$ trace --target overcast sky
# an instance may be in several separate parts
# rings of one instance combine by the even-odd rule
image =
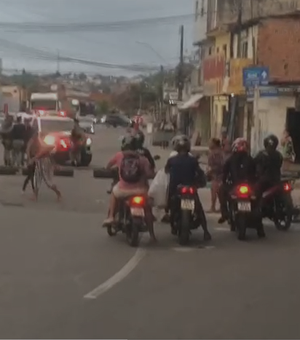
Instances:
[[[192,51],[192,37],[193,17],[190,18],[180,18],[167,25],[159,23],[152,26],[138,25],[131,29],[113,32],[101,32],[100,28],[97,32],[88,33],[78,32],[54,34],[44,33],[25,33],[19,30],[13,33],[9,32],[5,29],[0,28],[0,38],[32,47],[55,53],[59,50],[60,55],[80,58],[115,64],[146,64],[157,65],[161,64],[163,59],[165,64],[174,64],[179,56],[179,24],[185,24],[185,50]],[[12,22],[16,23],[27,22],[61,23],[84,22],[102,22],[123,21],[157,17],[192,14],[194,10],[194,0],[47,0],[0,0],[0,22]],[[0,40],[0,55],[3,60],[3,69],[28,69],[42,71],[55,71],[57,66],[55,61],[47,62],[40,60],[38,53],[35,57],[2,45]],[[97,72],[108,74],[124,73],[124,71],[82,66],[83,65],[60,63],[60,71],[78,71]],[[137,41],[144,42],[151,45],[162,57],[161,59],[148,47],[137,43]]]

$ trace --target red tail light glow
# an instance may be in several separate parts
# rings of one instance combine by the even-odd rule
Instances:
[[[289,183],[285,183],[283,189],[284,187],[284,191],[291,191],[292,189],[291,185]]]
[[[144,197],[140,196],[136,196],[132,198],[132,204],[142,206],[140,205],[144,205],[145,201]]]
[[[181,190],[181,194],[194,194],[195,192],[194,188],[190,187],[183,187]]]
[[[237,189],[237,195],[240,197],[248,197],[250,194],[250,189],[248,185],[240,185]]]

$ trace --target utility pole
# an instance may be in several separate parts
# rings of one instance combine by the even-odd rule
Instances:
[[[162,118],[162,114],[164,103],[164,68],[162,64],[160,67],[160,87],[159,91],[160,91],[159,95],[160,101],[160,109],[159,107],[160,113],[160,118]]]
[[[237,33],[238,37],[237,44],[237,58],[241,58],[242,56],[242,48],[241,44],[242,32],[242,8],[243,10],[242,0],[239,0],[238,3],[237,23]]]
[[[184,74],[183,75],[184,58],[183,54],[184,50],[184,27],[182,24],[180,27],[180,58],[178,72],[178,100],[181,101],[183,100],[183,92],[184,78],[183,80]]]
[[[57,74],[61,73],[60,72],[60,53],[58,49],[57,51]]]

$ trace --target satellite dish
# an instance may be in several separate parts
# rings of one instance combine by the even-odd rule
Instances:
[[[79,105],[79,101],[77,99],[73,99],[72,101],[72,105],[76,106]]]
[[[58,90],[58,86],[56,84],[52,84],[54,85],[51,85],[50,89],[52,90],[50,91],[56,92]]]

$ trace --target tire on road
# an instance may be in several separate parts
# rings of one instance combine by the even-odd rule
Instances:
[[[12,167],[0,166],[0,175],[16,175],[18,170],[17,168]]]
[[[66,168],[62,169],[55,169],[54,172],[54,176],[67,177],[74,177],[74,169],[71,169]]]
[[[89,154],[84,151],[82,151],[81,156],[81,162],[80,166],[89,166],[92,160],[92,154]]]
[[[93,177],[96,178],[104,178],[102,179],[108,178],[112,178],[112,171],[107,169],[101,168],[97,169],[94,169],[93,172]]]

